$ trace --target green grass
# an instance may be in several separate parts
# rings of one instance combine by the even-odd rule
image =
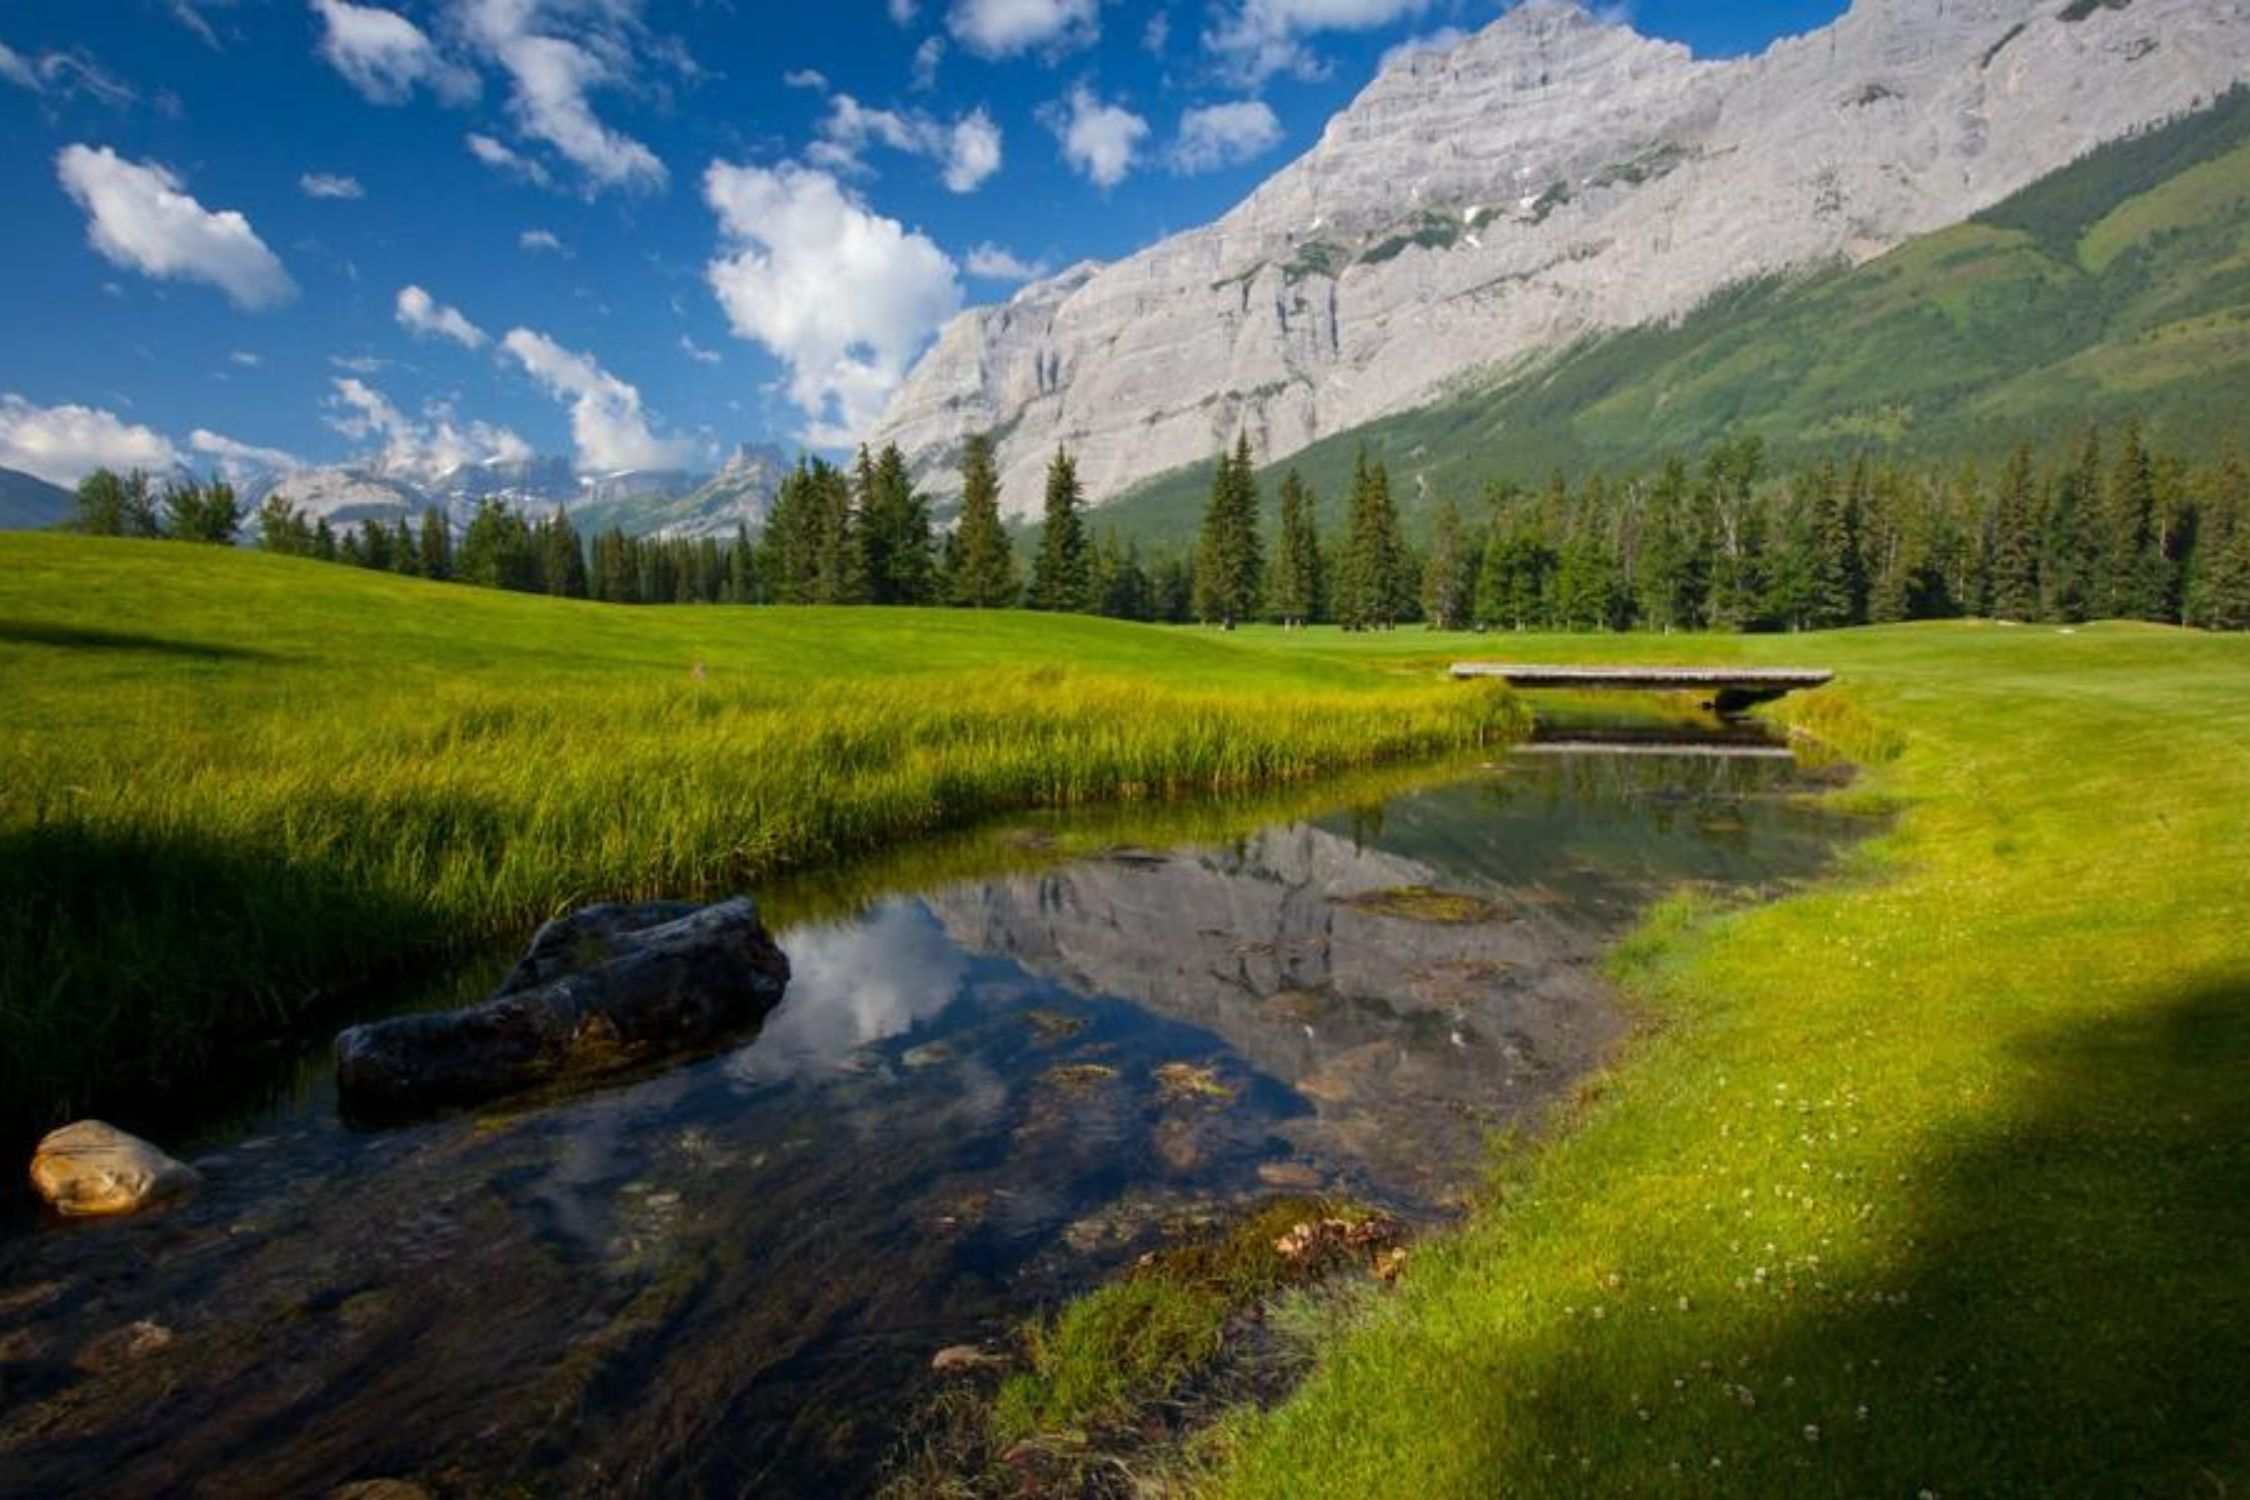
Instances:
[[[1492,1200],[1462,1229],[1419,1249],[1401,1290],[1336,1338],[1294,1400],[1230,1424],[1218,1494],[1247,1496],[2231,1494],[2250,1482],[2250,1422],[2240,1396],[2250,1357],[2250,681],[2250,642],[2127,625],[2060,631],[1943,625],[1753,640],[1508,640],[1509,658],[1664,657],[1837,667],[1843,691],[1786,701],[1783,712],[1874,764],[1855,795],[1902,808],[1897,825],[1821,888],[1748,912],[1669,901],[1612,962],[1646,1023],[1566,1131],[1502,1167]],[[1478,650],[1403,631],[1349,648],[1404,663]],[[1298,654],[1339,649],[1316,634]]]
[[[1505,694],[1467,695],[1360,663],[1244,652],[1207,637],[1082,619],[931,611],[624,609],[436,585],[254,553],[58,536],[0,539],[0,1097],[15,1126],[207,1069],[235,1042],[328,1012],[407,962],[482,945],[586,900],[726,892],[1011,810],[1231,792],[1387,761],[1426,757],[1514,733],[1517,709]]]

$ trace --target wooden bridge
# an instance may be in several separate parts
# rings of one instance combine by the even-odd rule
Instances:
[[[1522,689],[1611,690],[1654,692],[1710,692],[1714,708],[1730,713],[1799,690],[1821,687],[1835,680],[1833,671],[1817,669],[1543,665],[1461,662],[1450,667],[1454,679],[1497,678]]]

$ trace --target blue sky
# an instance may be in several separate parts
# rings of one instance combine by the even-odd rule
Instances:
[[[1118,256],[1217,215],[1311,142],[1396,44],[1492,21],[1495,0],[828,0],[17,0],[0,10],[0,187],[13,210],[0,289],[0,463],[67,483],[97,462],[214,465],[256,449],[310,463],[378,453],[422,467],[527,450],[574,455],[587,468],[702,466],[739,441],[837,444],[862,425],[937,324],[956,306],[1003,299],[1026,270]],[[1711,56],[1741,53],[1833,20],[1844,0],[1639,0],[1633,24]]]

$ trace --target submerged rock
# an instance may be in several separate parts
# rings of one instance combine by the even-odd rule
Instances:
[[[603,1073],[713,1042],[766,1014],[781,999],[789,978],[789,962],[762,925],[754,903],[745,897],[705,907],[676,903],[594,906],[548,923],[490,1001],[459,1011],[396,1017],[347,1029],[336,1040],[339,1092],[345,1110],[363,1117],[393,1118],[470,1104],[565,1077]]]
[[[196,1171],[135,1136],[97,1120],[85,1120],[57,1129],[39,1141],[30,1168],[31,1182],[42,1199],[65,1216],[125,1215],[192,1189],[202,1180]]]

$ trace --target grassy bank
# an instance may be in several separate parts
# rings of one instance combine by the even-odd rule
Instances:
[[[403,959],[472,945],[588,899],[721,892],[1009,810],[1248,788],[1472,745],[1512,731],[1513,701],[1338,660],[1243,651],[1208,637],[1087,620],[888,610],[628,610],[433,585],[250,553],[17,534],[0,541],[0,1093],[21,1117],[51,1116],[118,1086],[192,1076],[230,1040],[284,1024]]]
[[[1228,1430],[1212,1492],[1229,1496],[2230,1494],[2250,1480],[2250,1422],[2240,1397],[2250,1338],[2250,643],[2129,626],[2068,633],[1959,624],[1795,640],[1438,642],[1409,633],[1341,648],[1332,638],[1252,643],[1301,657],[1342,649],[1406,663],[1454,652],[1535,659],[1650,658],[1834,665],[1872,720],[1802,699],[1796,710],[1854,750],[1899,749],[1856,793],[1899,803],[1901,822],[1825,888],[1761,910],[1719,914],[1682,899],[1665,906],[1615,961],[1648,1026],[1562,1136],[1511,1164],[1468,1227],[1418,1251],[1399,1292],[1331,1331],[1315,1374],[1294,1399]]]

